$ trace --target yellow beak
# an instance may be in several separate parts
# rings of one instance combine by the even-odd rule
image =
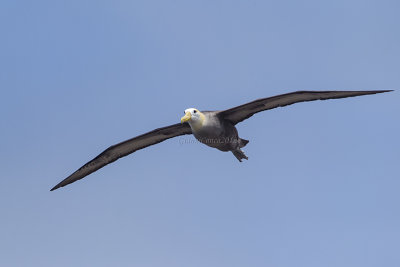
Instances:
[[[185,113],[185,114],[181,119],[181,123],[183,123],[189,121],[191,118],[191,114],[189,111]]]

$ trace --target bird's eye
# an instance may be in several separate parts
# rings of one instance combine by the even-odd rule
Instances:
[[[197,113],[197,111],[195,110],[192,112]]]

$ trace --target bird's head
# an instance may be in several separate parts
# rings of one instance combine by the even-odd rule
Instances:
[[[202,125],[205,118],[204,114],[202,113],[198,110],[194,108],[189,108],[184,111],[185,115],[181,118],[181,123],[188,122],[190,126],[200,126]]]

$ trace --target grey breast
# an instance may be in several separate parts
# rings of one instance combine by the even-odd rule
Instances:
[[[222,119],[217,115],[217,112],[207,111],[202,112],[206,117],[206,122],[200,130],[193,134],[197,139],[204,144],[219,149],[223,151],[227,151],[232,149],[232,143],[238,139],[238,134],[236,129],[234,125],[229,122]]]

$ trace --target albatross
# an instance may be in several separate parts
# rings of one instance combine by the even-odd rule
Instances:
[[[195,108],[190,108],[186,109],[180,123],[175,124],[157,129],[109,147],[103,152],[56,185],[50,190],[52,191],[81,179],[103,167],[119,159],[139,150],[174,137],[191,134],[200,142],[208,146],[227,152],[232,152],[235,157],[241,162],[248,158],[241,149],[250,141],[240,138],[235,125],[259,112],[289,105],[296,103],[310,101],[344,98],[388,92],[393,90],[376,90],[374,91],[299,91],[256,100],[245,104],[221,111],[201,111]]]

